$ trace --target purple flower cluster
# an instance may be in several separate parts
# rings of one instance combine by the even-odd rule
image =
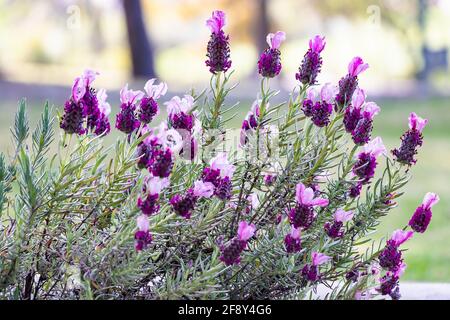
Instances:
[[[319,271],[319,266],[328,262],[332,259],[328,256],[324,254],[316,252],[312,252],[312,262],[311,264],[307,264],[302,268],[301,273],[302,277],[307,281],[314,282],[318,281],[320,279],[321,275]]]
[[[306,117],[310,117],[312,122],[319,127],[323,127],[329,124],[331,115],[333,110],[332,104],[333,96],[335,91],[333,86],[327,82],[321,89],[319,94],[314,88],[310,88],[307,92],[307,98],[303,101],[302,110]]]
[[[70,99],[65,102],[64,113],[61,119],[60,126],[66,133],[70,134],[74,133],[80,135],[90,131],[97,135],[106,134],[110,132],[110,126],[108,118],[111,109],[109,104],[106,101],[107,96],[105,90],[101,90],[97,93],[91,85],[98,73],[91,70],[86,70],[82,76],[76,78],[72,89],[72,93]]]
[[[402,244],[408,240],[413,236],[413,232],[411,231],[396,230],[387,242],[385,247],[378,257],[379,263],[380,266],[387,271],[386,275],[380,279],[380,288],[379,290],[382,295],[390,295],[394,299],[400,298],[398,283],[399,279],[406,269],[406,265],[403,261],[401,252],[399,248],[401,244]]]
[[[425,196],[422,203],[415,211],[409,222],[409,226],[416,232],[421,233],[425,232],[430,222],[432,217],[432,213],[431,208],[440,200],[438,195],[434,193],[428,192]]]
[[[365,92],[361,89],[357,88],[354,93],[352,99],[352,103],[345,109],[343,123],[346,131],[352,134],[352,139],[356,145],[363,145],[370,141],[373,125],[373,119],[375,115],[379,113],[380,109],[374,102],[369,102],[365,103]]]
[[[324,37],[316,36],[309,41],[309,48],[304,57],[299,68],[298,72],[295,76],[297,80],[301,82],[304,85],[314,85],[317,81],[316,79],[321,69],[322,63],[322,58],[320,55],[324,48],[326,43],[325,44]]]
[[[369,142],[364,146],[364,150],[358,154],[356,162],[353,167],[353,174],[360,179],[362,184],[368,184],[373,177],[375,173],[375,169],[377,165],[376,158],[381,154],[386,152],[384,145],[380,137],[376,137],[376,138]]]
[[[413,112],[409,117],[409,130],[405,132],[401,139],[402,142],[400,148],[392,150],[392,152],[398,162],[410,166],[418,161],[413,157],[417,154],[417,150],[423,143],[423,139],[422,132],[428,121],[427,119],[423,119],[419,117]]]
[[[140,251],[146,249],[153,239],[149,231],[149,222],[148,217],[158,213],[160,206],[158,202],[161,191],[169,185],[169,179],[152,176],[149,176],[145,178],[143,186],[143,198],[139,197],[137,201],[137,207],[141,210],[142,214],[137,219],[137,223],[138,229],[135,233],[135,250]]]
[[[125,85],[120,92],[120,96],[121,102],[120,111],[116,116],[116,128],[121,131],[127,134],[130,134],[140,127],[141,123],[144,125],[150,123],[159,112],[159,107],[156,101],[167,92],[167,84],[161,83],[158,85],[154,85],[155,79],[151,79],[146,82],[144,87],[146,94],[141,91],[128,90],[128,84]]]
[[[201,124],[197,117],[196,113],[193,109],[194,103],[194,99],[191,95],[186,95],[182,98],[176,96],[166,103],[168,114],[168,127],[177,131],[182,138],[183,144],[179,154],[189,160],[193,160],[197,153],[197,142],[196,137],[201,131]]]
[[[251,109],[247,114],[243,122],[241,127],[240,138],[240,145],[242,146],[246,145],[249,139],[249,135],[253,132],[253,130],[257,129],[259,125],[260,112],[260,108],[261,100],[257,100],[253,102]],[[266,104],[266,108],[268,108],[270,104]]]
[[[213,194],[218,198],[222,200],[230,200],[232,195],[232,184],[231,180],[233,176],[236,167],[228,162],[226,153],[219,153],[216,157],[212,158],[208,167],[204,168],[201,179],[206,183],[210,183],[214,186],[214,190]]]
[[[338,86],[339,86],[339,90],[337,94],[335,99],[336,103],[336,110],[340,111],[349,103],[358,84],[358,75],[364,71],[368,68],[368,64],[363,62],[363,61],[360,57],[356,57],[349,63],[348,70],[348,74],[340,80]]]
[[[268,78],[272,78],[276,76],[280,73],[282,67],[281,64],[281,53],[279,49],[282,43],[285,39],[285,33],[281,31],[274,33],[276,34],[271,33],[267,35],[267,42],[269,46],[261,55],[258,62],[258,70],[260,74],[264,77]]]
[[[222,246],[220,248],[222,255],[218,258],[228,266],[235,264],[239,264],[241,259],[241,253],[246,249],[248,241],[254,235],[256,228],[254,224],[249,224],[245,221],[240,221],[238,228],[237,236],[231,239],[228,244]]]
[[[378,290],[382,295],[390,295],[393,300],[400,299],[400,295],[398,283],[399,279],[406,269],[406,265],[403,260],[400,248],[401,245],[412,237],[415,232],[421,233],[425,232],[430,222],[432,215],[431,208],[439,202],[439,196],[434,193],[428,192],[425,196],[421,205],[416,210],[410,220],[409,225],[413,231],[396,230],[387,242],[385,248],[379,253],[378,260],[380,266],[388,272],[380,279],[380,286]]]
[[[295,228],[301,228],[306,231],[312,224],[315,220],[316,216],[314,209],[316,206],[320,207],[324,207],[328,205],[329,201],[326,199],[320,197],[316,197],[312,188],[306,188],[302,183],[298,183],[296,189],[296,206],[289,211],[289,218],[291,225]]]
[[[300,229],[296,228],[293,226],[291,226],[291,232],[285,236],[284,242],[285,244],[286,252],[289,253],[295,253],[300,251],[301,250],[301,246]]]
[[[344,234],[344,229],[343,227],[344,223],[350,221],[353,217],[354,213],[351,211],[345,211],[342,209],[338,209],[334,214],[333,216],[334,220],[333,222],[328,222],[324,225],[324,229],[327,235],[331,238],[341,238]]]
[[[225,13],[221,11],[213,11],[211,18],[207,20],[207,25],[211,31],[211,36],[207,46],[207,53],[206,55],[208,59],[205,62],[209,69],[211,73],[215,74],[222,71],[226,72],[231,66],[230,53],[229,40],[229,36],[224,33],[223,28],[226,20]]]

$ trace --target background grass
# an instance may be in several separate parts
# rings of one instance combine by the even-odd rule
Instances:
[[[376,118],[374,125],[374,134],[382,137],[388,149],[391,150],[399,144],[399,138],[407,128],[407,118],[410,112],[414,111],[421,116],[429,119],[429,124],[424,133],[424,145],[419,152],[418,162],[412,169],[412,180],[406,187],[404,196],[399,199],[397,208],[384,218],[380,227],[374,237],[379,238],[389,235],[394,229],[403,227],[408,221],[415,208],[420,204],[425,193],[431,191],[438,193],[441,198],[441,202],[433,208],[433,219],[426,233],[417,235],[406,245],[409,249],[404,255],[408,268],[404,276],[405,280],[434,281],[450,281],[450,114],[450,101],[443,99],[433,99],[425,101],[410,101],[406,100],[398,101],[377,101],[383,110]],[[12,147],[9,129],[13,122],[16,103],[5,103],[0,106],[2,113],[0,120],[0,151],[12,153]],[[238,128],[243,118],[250,107],[251,102],[247,101],[241,104],[238,114],[229,125]],[[43,106],[33,103],[28,108],[31,129],[35,125]],[[112,143],[119,134],[113,130],[112,134],[106,139],[106,143]],[[115,121],[111,115],[112,127]],[[112,106],[115,111],[117,106]]]

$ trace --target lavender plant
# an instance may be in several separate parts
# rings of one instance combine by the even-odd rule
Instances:
[[[232,89],[229,38],[224,32],[225,14],[216,10],[206,22],[211,30],[206,65],[212,74],[210,91],[173,98],[166,102],[167,119],[157,126],[153,123],[168,85],[149,80],[142,91],[130,90],[127,84],[120,92],[120,110],[116,117],[115,128],[123,133],[114,146],[104,146],[103,137],[110,132],[109,114],[111,110],[105,91],[95,89],[94,82],[99,73],[88,70],[76,79],[59,121],[60,135],[55,137],[53,112],[46,103],[39,124],[30,136],[24,99],[19,105],[12,133],[15,149],[14,155],[0,157],[0,299],[314,299],[313,291],[320,285],[330,288],[325,299],[369,299],[387,296],[399,299],[399,280],[406,267],[402,257],[403,244],[415,234],[425,232],[431,219],[431,207],[439,201],[438,195],[428,193],[405,227],[394,231],[391,237],[379,243],[370,238],[382,218],[393,209],[406,184],[419,147],[423,144],[422,132],[427,122],[412,112],[408,130],[403,136],[399,147],[388,154],[380,137],[371,137],[373,117],[381,110],[374,102],[366,102],[365,92],[358,85],[358,76],[369,67],[360,57],[353,58],[338,85],[326,84],[318,89],[317,79],[322,63],[321,53],[326,47],[325,38],[317,36],[311,40],[296,77],[299,82],[287,102],[272,106],[271,99],[278,93],[270,89],[270,79],[277,76],[282,69],[280,48],[286,34],[279,32],[267,36],[268,48],[261,55],[257,65],[261,78],[261,90],[238,131],[226,130],[235,106],[226,106],[226,98]],[[57,153],[50,152],[56,139]]]

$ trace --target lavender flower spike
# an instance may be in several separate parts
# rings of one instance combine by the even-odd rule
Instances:
[[[325,47],[326,42],[323,40],[326,38],[317,35],[309,41],[309,48],[304,56],[298,71],[295,76],[297,80],[301,82],[304,85],[314,85],[317,81],[316,79],[321,69],[322,63],[322,58],[320,54]]]
[[[230,54],[229,37],[230,36],[226,35],[222,29],[226,22],[226,17],[224,11],[213,11],[212,16],[209,20],[208,18],[206,25],[210,28],[211,32],[211,36],[207,46],[207,53],[206,55],[208,59],[205,62],[206,66],[208,66],[211,73],[215,74],[222,71],[226,72],[231,66]]]
[[[440,199],[438,195],[434,193],[428,192],[425,196],[422,203],[415,211],[409,222],[409,226],[415,231],[421,233],[425,232],[430,222],[432,217],[432,213],[431,209],[434,205],[438,203]]]
[[[280,73],[282,67],[280,57],[281,53],[279,48],[286,37],[284,32],[278,30],[275,34],[271,33],[268,34],[266,39],[268,44],[269,44],[269,48],[262,53],[258,62],[258,68],[259,72],[263,77],[272,78],[276,76]]]

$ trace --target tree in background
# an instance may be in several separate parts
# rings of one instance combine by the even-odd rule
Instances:
[[[133,74],[136,77],[155,77],[154,62],[153,48],[148,38],[142,12],[142,9],[140,0],[123,0],[124,9],[127,31],[129,44],[132,62]]]
[[[258,50],[258,52],[262,52],[266,49],[267,45],[266,40],[266,36],[270,31],[270,21],[267,9],[268,4],[268,0],[256,0],[257,12],[255,21],[256,23],[256,43]]]

